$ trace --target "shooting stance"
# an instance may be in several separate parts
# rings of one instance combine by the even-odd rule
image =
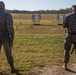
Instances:
[[[73,50],[76,49],[76,5],[73,5],[72,8],[72,14],[69,15],[64,19],[63,24],[63,28],[66,28],[67,29],[67,33],[65,34],[67,34],[65,40],[64,47],[65,51],[64,60],[64,67],[66,71],[68,69],[67,64],[69,63],[70,55],[70,51],[73,43],[74,47]],[[73,51],[72,50],[72,52],[73,52]]]
[[[14,64],[13,56],[12,58],[12,54],[11,50],[12,52],[11,47],[13,46],[14,34],[13,22],[12,17],[10,14],[5,11],[5,5],[3,1],[0,1],[0,51],[2,46],[3,45],[6,56],[8,62],[11,68],[11,73],[16,73],[17,71],[15,68],[13,62]]]

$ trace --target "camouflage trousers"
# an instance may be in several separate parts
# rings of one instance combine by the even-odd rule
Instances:
[[[5,54],[8,62],[11,66],[12,65],[14,61],[13,62],[12,52],[10,51],[12,51],[8,41],[4,38],[3,37],[0,41],[0,50],[2,45],[3,45]]]
[[[64,51],[65,49],[64,54],[64,63],[68,63],[70,58],[70,52],[72,45],[72,44],[76,44],[76,35],[68,34],[67,33],[64,43]]]

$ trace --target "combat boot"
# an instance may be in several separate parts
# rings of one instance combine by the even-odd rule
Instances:
[[[64,64],[64,69],[67,70],[68,70],[67,63]]]
[[[18,70],[13,66],[15,65],[10,65],[11,69],[11,73],[14,74],[14,73],[18,73]]]
[[[68,70],[67,63],[64,63],[62,66],[62,67],[64,70]]]

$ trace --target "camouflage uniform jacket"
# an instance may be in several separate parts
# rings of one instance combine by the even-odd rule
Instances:
[[[13,22],[12,17],[10,14],[4,11],[0,11],[0,30],[5,31],[3,30],[8,30],[9,35],[10,34],[14,34]]]
[[[8,39],[8,43],[10,40],[11,46],[12,47],[13,46],[14,34],[13,22],[11,14],[8,13],[3,10],[0,10],[0,37],[1,35],[7,39]],[[1,48],[1,44],[0,46]]]
[[[69,34],[70,33],[76,33],[76,13],[73,13],[69,15],[64,19],[63,23],[63,27],[66,28],[67,28]]]

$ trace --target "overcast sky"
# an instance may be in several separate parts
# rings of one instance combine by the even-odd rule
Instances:
[[[33,10],[31,11],[36,10],[56,10],[61,9],[70,8],[71,6],[76,4],[76,0],[2,0],[0,1],[4,1],[5,5],[6,5],[6,9],[11,9],[11,10],[15,9],[22,10]]]

